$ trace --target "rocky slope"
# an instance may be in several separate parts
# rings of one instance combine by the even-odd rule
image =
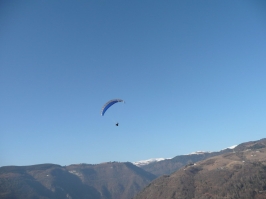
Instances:
[[[217,156],[186,166],[169,176],[163,176],[155,180],[136,196],[134,199],[161,199],[165,198],[180,199],[239,199],[266,199],[266,138],[255,142],[244,143],[235,148],[235,151]]]

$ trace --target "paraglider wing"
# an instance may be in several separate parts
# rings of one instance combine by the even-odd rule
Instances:
[[[101,115],[104,116],[104,115],[108,108],[109,108],[113,105],[118,102],[125,102],[121,99],[115,99],[108,101],[105,105],[104,103],[104,107],[103,105],[101,112]]]

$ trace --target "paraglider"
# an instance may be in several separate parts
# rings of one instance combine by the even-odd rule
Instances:
[[[120,99],[115,99],[111,100],[104,104],[104,105],[101,110],[101,115],[104,116],[105,112],[113,105],[119,102],[124,102],[125,104],[124,100]],[[114,125],[119,126],[119,123],[118,122]]]

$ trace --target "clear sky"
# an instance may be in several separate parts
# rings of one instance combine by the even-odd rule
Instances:
[[[200,150],[215,151],[246,141],[256,140],[266,137],[266,1],[199,0],[139,1],[120,0],[52,1],[41,0],[24,1],[0,0],[0,166],[11,165],[28,165],[44,163],[53,163],[63,165],[79,163],[99,163],[109,161],[136,161],[146,159],[163,157],[168,158]],[[108,110],[104,117],[100,116],[100,111],[104,103],[113,98],[121,98],[127,102],[114,105]],[[114,126],[116,121],[120,123],[119,127]]]

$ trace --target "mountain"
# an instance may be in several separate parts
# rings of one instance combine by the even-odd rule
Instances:
[[[186,165],[194,163],[214,156],[220,155],[225,153],[232,152],[234,147],[230,147],[230,148],[225,149],[218,152],[205,152],[199,151],[186,155],[180,155],[170,159],[165,159],[161,158],[157,159],[152,159],[145,161],[135,162],[134,164],[138,166],[146,171],[151,173],[157,176],[158,177],[164,175],[168,175],[176,171],[182,167]]]
[[[90,185],[97,189],[103,199],[115,198],[127,199],[133,197],[137,193],[144,187],[149,183],[157,177],[150,173],[149,173],[142,169],[128,162],[126,163],[119,163],[114,162],[110,163],[104,163],[96,165],[86,165],[88,164],[80,165],[73,165],[66,167],[69,172],[79,176],[83,183],[87,185]]]
[[[6,166],[0,168],[0,199],[6,199],[35,198],[42,199],[89,199],[109,199],[113,198],[120,199],[127,199],[132,197],[156,177],[131,163],[124,163],[110,162],[96,165],[85,164],[73,165],[63,167],[59,165],[51,164],[45,164],[29,166]]]
[[[266,198],[266,139],[243,143],[218,152],[197,152],[186,155],[177,156],[171,159],[152,159],[145,161],[141,161],[134,164],[128,162],[124,163],[113,162],[91,165],[93,164],[78,164],[66,166],[62,166],[54,164],[46,164],[27,166],[10,166],[0,167],[0,199],[18,199],[22,198],[37,199],[122,199],[128,199],[135,196],[135,199],[177,198],[188,199],[219,199],[223,198],[259,199]]]
[[[165,175],[156,179],[138,194],[134,199],[160,199],[164,198],[179,199],[239,199],[237,198],[246,199],[266,199],[266,139],[261,139],[263,140],[249,142],[241,144],[234,148],[234,151],[214,156],[196,163],[192,163],[186,166],[170,175]]]

